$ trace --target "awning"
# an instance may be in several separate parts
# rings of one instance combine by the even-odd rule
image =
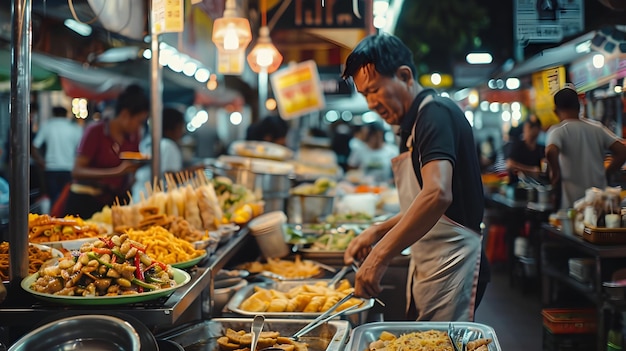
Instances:
[[[545,69],[568,64],[590,53],[587,51],[576,50],[578,45],[592,39],[595,34],[595,30],[565,43],[557,47],[544,50],[521,63],[508,72],[504,72],[502,78],[519,77],[531,74]]]
[[[53,72],[33,62],[31,70],[32,81],[31,90],[35,91],[48,90],[61,90],[61,86],[58,75]],[[10,91],[11,61],[11,53],[7,50],[0,50],[0,62],[4,64],[0,64],[0,92],[6,92]]]

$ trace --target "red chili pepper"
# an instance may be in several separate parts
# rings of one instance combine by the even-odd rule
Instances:
[[[111,249],[105,248],[101,248],[95,247],[91,250],[94,252],[101,255],[104,254],[112,254],[112,253]]]
[[[135,248],[139,251],[144,253],[146,252],[146,248],[143,248],[139,246],[132,244],[130,244],[130,246]]]
[[[117,255],[112,255],[111,258],[111,263],[116,263],[117,259]]]
[[[161,262],[154,260],[153,259],[151,266],[155,264],[159,265],[163,270],[167,270],[167,265]]]
[[[142,281],[144,281],[144,276],[143,272],[141,268],[141,262],[139,254],[136,254],[134,260],[135,267],[136,269],[135,274],[136,278]],[[139,286],[138,285],[138,290],[139,292],[143,292],[143,287]]]
[[[112,241],[111,239],[103,237],[98,238],[107,245],[107,247],[111,248],[115,247],[115,245]]]

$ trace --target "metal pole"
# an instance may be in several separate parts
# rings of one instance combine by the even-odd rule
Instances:
[[[154,23],[151,24],[151,57],[150,62],[151,66],[150,83],[150,94],[151,108],[150,112],[152,144],[152,157],[151,172],[153,180],[161,178],[161,167],[160,144],[162,136],[162,68],[159,63],[159,33],[156,32]],[[151,2],[151,21],[155,20],[154,15],[153,2]]]
[[[259,113],[258,117],[260,121],[262,119],[267,115],[266,102],[268,95],[268,73],[266,67],[262,67],[258,75],[258,109]]]
[[[11,43],[11,79],[10,112],[11,124],[10,141],[11,145],[10,162],[11,181],[9,210],[10,214],[9,230],[10,254],[10,278],[12,287],[18,287],[21,280],[28,275],[28,222],[30,183],[30,149],[30,128],[31,52],[31,40],[32,36],[31,19],[31,9],[32,5],[30,0],[12,0]]]

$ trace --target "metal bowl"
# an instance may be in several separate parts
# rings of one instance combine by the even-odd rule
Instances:
[[[9,351],[52,351],[81,350],[116,351],[140,351],[140,338],[132,325],[119,318],[102,315],[80,315],[66,318],[51,322],[40,327],[25,335],[9,348]]]

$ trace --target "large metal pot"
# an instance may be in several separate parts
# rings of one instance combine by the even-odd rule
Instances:
[[[285,202],[289,195],[289,191],[292,185],[294,170],[293,165],[283,162],[234,156],[222,156],[218,159],[205,162],[205,165],[211,169],[215,174],[227,177],[235,183],[243,185],[261,196],[265,202],[265,211],[267,212],[285,209]]]
[[[319,218],[325,217],[333,212],[335,196],[319,195],[300,195],[292,194],[289,198],[288,202],[287,213],[289,223],[297,223],[301,224],[310,223],[317,223]]]
[[[9,351],[36,351],[67,350],[136,351],[140,351],[140,338],[136,331],[130,323],[116,317],[101,315],[81,315],[61,319],[44,325],[25,335],[9,348]]]

